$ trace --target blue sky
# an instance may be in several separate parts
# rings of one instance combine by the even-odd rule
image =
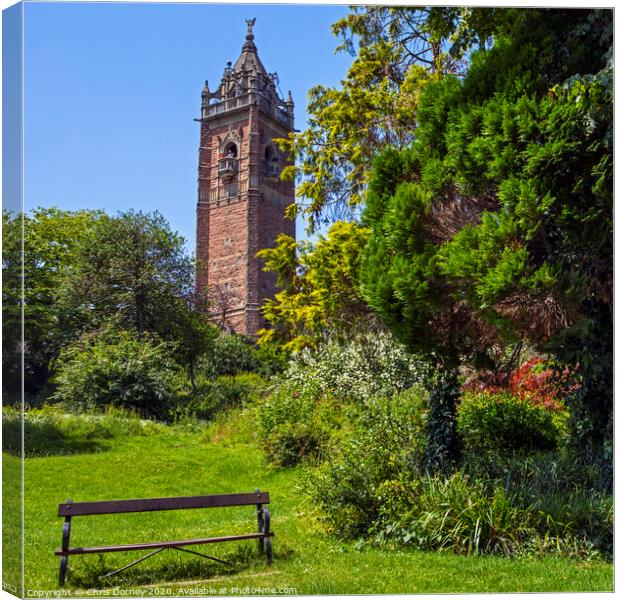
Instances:
[[[38,206],[58,206],[65,209],[101,208],[111,213],[131,208],[146,211],[159,210],[187,240],[189,251],[194,249],[197,163],[199,124],[192,120],[199,116],[201,86],[206,78],[214,90],[228,60],[235,60],[240,52],[246,31],[245,18],[256,17],[255,38],[261,59],[269,71],[277,71],[284,95],[291,89],[296,105],[296,128],[305,128],[307,91],[315,84],[338,85],[352,59],[347,54],[333,54],[338,43],[329,26],[348,11],[345,6],[327,5],[45,3],[30,2],[24,8],[24,198],[26,211]],[[303,225],[298,223],[298,235],[303,235]]]

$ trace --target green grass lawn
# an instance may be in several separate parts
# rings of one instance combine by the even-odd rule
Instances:
[[[21,558],[22,517],[20,508],[22,504],[21,498],[21,467],[19,457],[3,454],[2,485],[2,579],[3,589],[14,594],[21,593],[22,586],[21,581]]]
[[[275,532],[273,565],[267,566],[253,543],[211,545],[202,551],[230,560],[235,565],[229,567],[169,549],[125,572],[104,580],[100,576],[139,557],[141,553],[95,555],[69,558],[68,589],[143,587],[148,594],[235,594],[246,588],[273,588],[274,593],[320,594],[425,592],[610,591],[613,587],[613,564],[598,561],[582,562],[557,558],[525,558],[467,557],[450,554],[373,548],[361,550],[319,531],[311,504],[300,489],[298,469],[269,469],[256,443],[252,415],[242,413],[198,433],[185,433],[173,428],[158,435],[115,438],[71,454],[27,458],[25,468],[26,516],[26,590],[57,590],[58,560],[52,553],[60,545],[62,520],[56,516],[57,504],[69,498],[78,501],[253,491],[257,487],[271,492],[272,527]],[[182,539],[220,534],[245,533],[256,530],[254,507],[229,508],[74,518],[72,526],[72,546]]]

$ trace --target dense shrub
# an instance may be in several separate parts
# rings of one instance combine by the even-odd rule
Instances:
[[[369,399],[379,397],[388,398],[415,385],[422,378],[422,367],[418,360],[386,333],[359,336],[346,342],[331,340],[316,351],[305,350],[293,356],[287,369],[276,382],[270,396],[261,406],[258,417],[263,445],[269,460],[276,465],[289,466],[308,456],[321,457],[333,438],[339,436],[342,423],[348,420],[363,420],[367,411],[379,419],[385,418],[375,405],[378,401]]]
[[[328,433],[321,423],[311,424],[303,422],[293,423],[287,422],[276,427],[264,441],[264,447],[268,460],[276,466],[287,467],[293,466],[304,459],[319,457],[326,444]]]
[[[176,422],[185,418],[195,418],[203,420],[212,420],[216,414],[229,409],[241,406],[247,402],[255,400],[263,391],[265,387],[265,382],[259,375],[247,373],[219,376],[214,381],[201,378],[191,396],[182,400],[172,412]]]
[[[133,332],[109,330],[83,335],[75,342],[63,349],[56,364],[55,382],[58,387],[52,398],[61,402],[68,410],[76,412],[97,409],[102,410],[107,407],[121,407],[134,410],[142,417],[166,418],[175,396],[175,376],[178,369],[170,357],[170,346],[147,334],[139,338]]]
[[[408,352],[404,346],[398,343],[387,333],[364,334],[346,342],[330,341],[316,351],[306,350],[294,355],[285,374],[287,381],[317,396],[328,395],[344,401],[355,400],[359,401],[375,396],[389,396],[409,388],[421,380],[423,367],[419,360]]]
[[[359,408],[355,427],[330,458],[311,475],[309,483],[313,499],[322,509],[326,523],[330,529],[344,536],[353,536],[365,534],[378,518],[380,509],[384,502],[384,487],[386,482],[396,479],[403,472],[418,472],[424,451],[424,431],[427,408],[426,399],[420,388],[416,387],[389,398],[371,399]]]
[[[241,335],[221,333],[212,340],[209,348],[200,358],[197,368],[198,377],[203,376],[209,379],[214,379],[219,376],[226,375],[234,375],[242,373],[255,373],[265,376],[270,376],[281,372],[286,368],[287,355],[274,346],[267,345],[256,347],[252,339]]]
[[[228,375],[234,375],[245,372],[256,372],[260,370],[261,364],[253,344],[249,339],[239,335],[223,333],[214,340],[212,348],[202,356],[197,370],[208,379],[214,379],[219,376]]]
[[[267,436],[279,426],[289,423],[310,422],[316,409],[316,403],[312,395],[304,391],[299,390],[290,385],[286,385],[286,381],[282,381],[277,384],[258,410],[258,421],[263,437]]]
[[[481,392],[483,393],[465,393],[458,408],[457,419],[457,429],[462,439],[466,455],[482,452],[529,452],[539,450],[549,450],[557,447],[562,435],[561,418],[542,405],[532,404],[527,398],[523,399],[506,392],[500,393]]]
[[[541,358],[534,358],[527,361],[511,374],[510,381],[510,389],[513,394],[525,399],[529,399],[532,403],[541,405],[551,410],[561,410],[564,406],[564,398],[575,391],[580,387],[577,378],[576,373],[567,367],[560,369],[552,364],[548,364]]]
[[[268,377],[280,374],[285,370],[288,364],[289,357],[289,353],[278,346],[273,344],[265,344],[258,346],[255,350],[255,357],[257,358],[259,365],[258,373],[264,377]]]
[[[337,419],[338,407],[330,401],[317,401],[312,393],[293,385],[282,379],[274,388],[271,393],[257,409],[257,416],[260,438],[269,461],[278,466],[292,466],[304,458],[319,456],[330,436],[330,430],[337,428]]]

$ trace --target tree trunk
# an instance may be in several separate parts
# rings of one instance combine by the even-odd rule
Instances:
[[[430,408],[427,421],[427,439],[424,464],[427,470],[432,473],[441,472],[446,473],[453,469],[458,463],[460,452],[456,429],[456,407],[460,392],[458,377],[458,359],[441,360],[427,383],[430,394],[429,399]]]

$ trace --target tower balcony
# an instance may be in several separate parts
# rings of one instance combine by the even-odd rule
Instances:
[[[219,160],[218,165],[218,175],[221,179],[226,181],[234,178],[237,174],[239,169],[238,164],[238,159],[231,157],[226,157]]]
[[[217,115],[250,105],[251,95],[248,93],[246,94],[223,100],[205,106],[205,110],[206,116]]]
[[[209,119],[227,113],[244,108],[252,104],[259,106],[263,112],[281,123],[287,127],[293,130],[293,116],[282,107],[275,104],[259,92],[250,92],[238,96],[203,105],[203,111],[202,118]]]

